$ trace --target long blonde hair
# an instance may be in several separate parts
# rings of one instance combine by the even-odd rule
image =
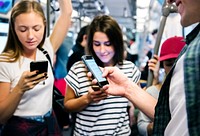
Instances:
[[[16,34],[14,26],[15,21],[16,17],[20,15],[21,14],[25,13],[29,13],[29,12],[33,11],[38,14],[43,18],[44,24],[46,23],[46,19],[42,8],[40,4],[40,3],[37,2],[33,0],[34,1],[28,0],[20,0],[13,8],[11,12],[9,23],[8,37],[7,40],[6,45],[1,55],[0,56],[0,61],[13,62],[17,61],[19,59],[23,52],[23,48],[22,44],[19,40]],[[45,24],[45,29],[42,41],[41,42],[38,46],[38,48],[41,48],[43,46],[46,36],[46,26]]]

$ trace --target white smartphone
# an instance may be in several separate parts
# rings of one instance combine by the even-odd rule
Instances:
[[[88,69],[93,75],[97,80],[99,87],[103,87],[104,85],[108,84],[108,82],[106,78],[102,77],[102,72],[98,65],[96,63],[94,59],[91,55],[84,55],[83,54],[82,59]]]

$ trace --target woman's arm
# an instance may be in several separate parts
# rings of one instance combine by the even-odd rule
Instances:
[[[14,88],[16,89],[11,92],[10,91],[10,83],[6,83],[2,82],[0,84],[0,91],[1,89],[0,94],[0,124],[4,124],[14,113],[14,112],[18,105],[20,101],[22,96],[23,96],[23,94],[20,89]]]
[[[54,51],[55,52],[56,52],[58,48],[59,48],[63,41],[65,37],[70,26],[71,21],[71,17],[72,11],[73,10],[71,0],[58,0],[60,9],[60,14],[55,24],[52,32],[50,36],[50,40],[52,44]]]
[[[64,106],[67,112],[78,112],[82,110],[84,108],[90,103],[90,99],[86,96],[88,95],[84,95],[80,97],[76,98],[76,96],[72,88],[68,85],[67,88],[64,101]]]
[[[37,74],[36,71],[32,72],[25,71],[22,75],[16,86],[11,90],[10,91],[11,85],[11,84],[7,82],[0,82],[0,124],[4,124],[14,113],[16,109],[19,104],[24,93],[26,93],[26,91],[28,91],[33,88],[40,82],[46,79],[46,75],[44,74],[40,74],[36,76],[34,75]]]

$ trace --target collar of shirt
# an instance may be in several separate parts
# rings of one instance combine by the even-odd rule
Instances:
[[[186,37],[186,43],[187,45],[190,44],[191,41],[196,37],[200,30],[200,22]]]

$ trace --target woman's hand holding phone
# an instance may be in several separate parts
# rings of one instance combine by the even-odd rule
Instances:
[[[88,98],[90,103],[97,103],[102,100],[106,98],[107,96],[107,95],[103,90],[103,89],[95,85],[94,85],[90,87],[87,95]]]
[[[36,70],[32,72],[28,71],[23,72],[22,77],[21,75],[20,79],[15,87],[15,89],[19,90],[22,94],[23,93],[29,90],[34,88],[37,84],[43,81],[48,78],[46,73],[38,74]]]

